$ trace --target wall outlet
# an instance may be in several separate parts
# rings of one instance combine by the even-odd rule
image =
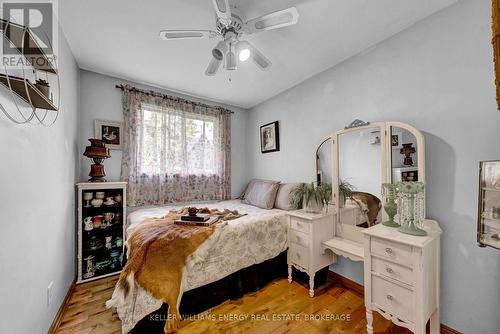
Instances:
[[[51,281],[48,286],[47,289],[47,306],[50,306],[52,302],[53,294],[53,281]]]

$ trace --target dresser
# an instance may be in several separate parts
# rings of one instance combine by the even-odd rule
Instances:
[[[426,237],[412,236],[398,232],[396,228],[387,227],[380,224],[367,229],[363,231],[364,243],[364,278],[367,330],[368,334],[373,334],[373,311],[377,311],[383,316],[397,325],[407,328],[414,333],[421,334],[426,333],[426,323],[430,319],[431,334],[438,334],[440,330],[439,309],[439,288],[440,276],[439,272],[440,242],[440,236],[442,232],[437,222],[426,219],[424,224],[428,233]]]
[[[289,246],[287,255],[288,269],[288,281],[292,283],[292,267],[308,274],[309,278],[309,293],[310,297],[314,297],[314,278],[316,272],[325,267],[335,263],[335,256],[330,252],[325,253],[321,246],[323,242],[332,238],[334,234],[334,216],[333,212],[316,214],[307,212],[300,210],[288,212],[288,234]]]

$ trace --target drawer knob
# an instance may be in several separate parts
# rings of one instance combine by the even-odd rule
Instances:
[[[393,274],[394,272],[392,268],[388,267],[386,267],[386,271],[390,274]]]
[[[392,254],[393,252],[392,248],[388,247],[385,249],[385,250],[387,254]]]
[[[386,297],[388,300],[392,301],[393,300],[393,296],[388,294]]]

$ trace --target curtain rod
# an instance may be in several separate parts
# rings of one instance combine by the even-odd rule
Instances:
[[[144,90],[139,89],[135,87],[130,87],[129,90],[153,96],[171,100],[173,101],[180,102],[188,103],[199,106],[209,108],[215,108],[220,110],[224,110],[231,113],[232,114],[234,114],[234,112],[226,108],[219,106],[210,105],[198,102],[196,102],[185,99],[179,97],[175,97],[165,94],[151,90],[150,91]],[[125,86],[122,84],[118,85],[115,85],[115,88],[117,88],[121,90],[125,90]]]

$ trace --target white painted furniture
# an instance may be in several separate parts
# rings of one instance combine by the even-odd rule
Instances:
[[[117,274],[121,271],[121,263],[114,265],[109,265],[99,269],[96,264],[104,263],[113,259],[111,252],[115,251],[119,251],[119,258],[123,258],[125,241],[126,201],[126,182],[82,182],[76,184],[77,196],[77,284],[82,283]],[[117,195],[121,195],[121,203],[107,206],[103,203],[100,207],[86,206],[87,202],[83,198],[83,193],[92,193],[92,198],[96,198],[96,192],[104,192],[104,198],[109,197],[115,198]],[[100,217],[103,221],[105,213],[112,213],[113,221],[111,225],[107,227],[89,229],[84,220],[90,218],[93,222],[95,217]],[[91,238],[98,240],[103,247],[94,250],[90,250],[85,248]],[[93,257],[92,264],[93,269],[93,274],[89,273],[89,256]],[[111,245],[106,246],[106,237],[110,238]]]
[[[292,278],[292,266],[299,270],[308,274],[310,287],[309,292],[310,297],[314,297],[314,281],[315,273],[319,270],[334,263],[336,259],[334,255],[330,253],[325,254],[322,248],[322,242],[333,238],[334,218],[334,212],[316,214],[307,212],[300,210],[288,212],[288,236],[289,246],[287,255],[288,269],[288,280],[291,284]]]
[[[383,316],[397,325],[407,328],[416,334],[426,334],[426,322],[430,319],[431,334],[438,334],[440,330],[439,309],[439,291],[440,273],[439,266],[441,229],[436,221],[426,220],[424,225],[428,235],[424,237],[415,236],[399,233],[397,229],[380,225],[376,225],[363,231],[364,239],[364,278],[365,300],[368,334],[373,334],[373,316],[372,311],[377,311]]]

